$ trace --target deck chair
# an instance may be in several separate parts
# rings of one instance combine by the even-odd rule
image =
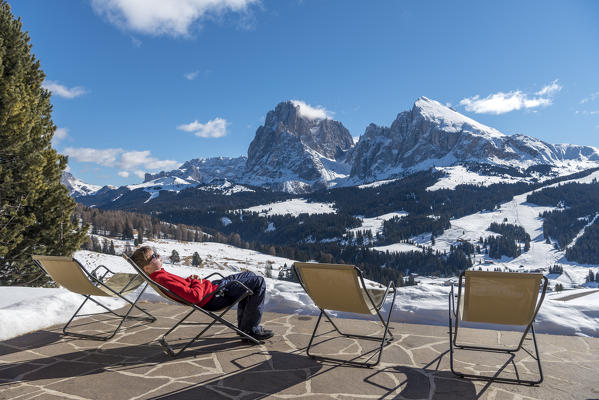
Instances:
[[[296,262],[293,266],[294,271],[298,278],[301,285],[320,310],[320,314],[306,350],[307,354],[310,358],[339,362],[347,364],[365,367],[373,367],[379,363],[385,346],[392,340],[393,336],[389,329],[389,323],[396,296],[396,291],[394,283],[390,282],[386,289],[366,289],[363,276],[360,269],[352,265],[334,264],[300,263]],[[374,363],[353,361],[314,355],[309,353],[319,325],[323,315],[327,318],[339,335],[351,338],[379,341],[381,346],[378,352],[378,357]],[[377,315],[384,328],[382,337],[376,337],[356,334],[344,333],[339,329],[325,310],[331,310],[362,314]],[[393,294],[393,300],[386,321],[380,313],[381,308],[390,290]],[[357,359],[365,355],[361,354]]]
[[[231,305],[216,311],[212,311],[206,310],[196,304],[191,303],[176,294],[167,288],[154,281],[146,274],[144,270],[140,267],[130,258],[123,253],[123,256],[137,272],[158,294],[166,299],[191,308],[189,312],[163,335],[158,341],[161,345],[170,356],[175,357],[179,355],[193,343],[199,339],[205,332],[217,322],[222,324],[236,332],[239,336],[256,344],[263,344],[264,342],[256,339],[247,334],[225,319],[223,317],[230,309],[245,298],[253,293],[247,286],[236,280],[232,281],[237,283],[245,288],[245,292]],[[212,319],[210,323],[192,339],[176,352],[168,342],[166,337],[182,324],[193,325],[203,325],[203,323],[189,322],[185,322],[196,310],[208,316]],[[213,295],[218,295],[226,288],[220,287],[215,290],[205,295],[202,300]],[[224,278],[223,274],[217,273],[213,273],[202,279],[207,279],[215,275]]]
[[[89,273],[76,259],[69,257],[34,255],[32,257],[35,264],[52,277],[55,282],[69,290],[84,296],[84,300],[63,328],[63,334],[89,339],[102,340],[109,340],[118,332],[125,320],[130,319],[146,320],[152,322],[157,319],[145,310],[136,305],[147,286],[146,284],[133,302],[124,296],[137,288],[145,282],[137,274],[121,273],[115,273],[102,264]],[[115,330],[106,336],[85,334],[68,331],[68,327],[88,300],[90,300],[105,309],[110,313],[120,318],[120,322]],[[130,306],[126,313],[122,315],[116,313],[96,300],[91,296],[110,297],[117,297],[127,302]],[[147,317],[129,316],[134,308],[144,313]]]
[[[496,272],[486,271],[467,271],[460,273],[456,309],[454,289],[453,284],[449,296],[450,365],[453,373],[458,376],[486,380],[534,385],[543,382],[543,377],[539,353],[533,323],[545,296],[548,280],[541,274]],[[454,368],[454,347],[462,349],[495,352],[503,352],[513,354],[521,349],[525,338],[531,331],[539,372],[539,380],[528,380],[501,378],[494,376],[477,375],[460,372],[456,372]],[[486,324],[494,324],[518,326],[523,327],[523,332],[518,344],[513,347],[488,347],[463,344],[459,344],[458,339],[459,323],[463,321]],[[540,285],[542,278],[544,281],[539,299]],[[452,322],[455,322],[455,328],[452,328]],[[462,295],[462,285],[465,291]]]

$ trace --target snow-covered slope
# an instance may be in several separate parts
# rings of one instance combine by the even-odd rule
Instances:
[[[302,214],[326,214],[335,213],[336,211],[334,204],[328,203],[309,202],[304,199],[291,199],[286,201],[266,204],[247,208],[241,211],[256,212],[262,216],[283,215],[290,215],[296,217]]]

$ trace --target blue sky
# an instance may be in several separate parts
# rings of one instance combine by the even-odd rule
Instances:
[[[389,126],[399,112],[409,109],[419,96],[430,97],[506,134],[522,133],[553,143],[570,143],[599,146],[599,1],[468,2],[276,0],[9,0],[15,15],[20,16],[47,77],[45,85],[53,91],[53,119],[58,128],[54,147],[68,155],[71,173],[89,183],[119,185],[139,182],[142,172],[170,169],[191,158],[244,155],[266,113],[282,101],[295,99],[321,109],[344,124],[354,137],[362,134],[369,123]]]

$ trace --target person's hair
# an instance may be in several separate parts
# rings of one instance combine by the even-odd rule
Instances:
[[[142,246],[135,250],[130,259],[135,262],[140,268],[142,268],[149,264],[152,260],[152,256],[154,252],[150,246]]]

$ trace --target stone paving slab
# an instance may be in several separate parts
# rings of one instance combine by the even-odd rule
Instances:
[[[210,328],[207,337],[192,346],[175,360],[165,354],[156,340],[188,311],[185,307],[164,304],[142,303],[159,319],[153,323],[132,320],[111,340],[106,342],[61,336],[61,326],[32,333],[0,343],[0,399],[257,399],[270,398],[293,399],[543,399],[599,399],[599,339],[537,334],[545,379],[543,383],[535,387],[456,378],[449,370],[448,327],[401,324],[391,324],[395,340],[385,348],[380,364],[374,368],[360,368],[341,363],[320,361],[307,357],[305,351],[317,317],[266,313],[263,320],[265,326],[275,331],[277,335],[263,345],[255,346],[240,341],[235,333],[221,326]],[[511,360],[507,354],[456,350],[455,365],[460,371],[477,374],[497,374],[501,377],[519,376],[523,379],[534,379],[538,373],[530,338],[525,341],[524,349]],[[343,338],[335,334],[330,323],[322,323],[311,353],[355,361],[376,355],[376,342]],[[96,334],[114,329],[117,321],[107,315],[79,318],[72,329],[84,333]],[[505,332],[464,330],[464,339],[476,343],[511,344],[517,336],[514,332]],[[341,330],[369,335],[381,334],[382,328],[372,321],[337,319],[336,323]],[[198,326],[189,326],[173,332],[174,345],[196,335]],[[206,318],[199,315],[195,322],[207,322]],[[233,311],[228,319],[236,318]]]

